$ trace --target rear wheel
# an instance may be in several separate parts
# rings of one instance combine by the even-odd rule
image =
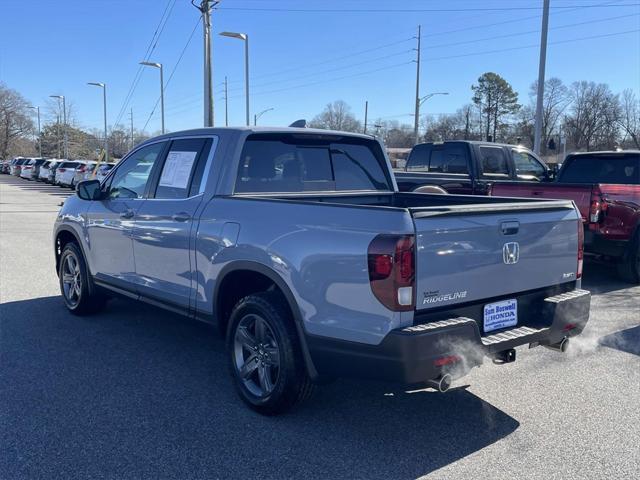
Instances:
[[[71,242],[66,244],[60,256],[59,269],[59,281],[61,293],[67,309],[72,313],[78,315],[83,315],[95,312],[103,308],[107,298],[101,293],[90,287],[89,282],[88,270],[84,258],[80,249],[76,243]]]
[[[621,278],[626,281],[632,283],[640,283],[640,229],[635,235],[633,240],[629,244],[625,254],[618,265],[618,272]]]
[[[296,330],[288,308],[277,294],[261,293],[248,296],[239,301],[232,311],[227,334],[227,345],[229,352],[230,366],[235,385],[242,399],[253,409],[263,414],[271,415],[285,412],[310,396],[314,388],[306,371]]]

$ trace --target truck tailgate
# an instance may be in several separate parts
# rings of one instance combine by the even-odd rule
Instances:
[[[517,184],[495,183],[491,185],[490,196],[533,198],[540,199],[557,199],[570,200],[574,201],[580,212],[583,221],[588,221],[589,212],[592,192],[592,185],[582,184],[543,184],[535,182],[533,183],[521,183]]]
[[[576,280],[578,240],[578,215],[572,203],[564,201],[515,204],[474,205],[448,208],[419,208],[411,209],[416,231],[416,310],[423,310],[513,294]]]

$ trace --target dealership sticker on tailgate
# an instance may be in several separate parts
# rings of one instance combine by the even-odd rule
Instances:
[[[517,324],[517,299],[510,299],[485,305],[484,310],[484,332],[487,332],[515,325]]]

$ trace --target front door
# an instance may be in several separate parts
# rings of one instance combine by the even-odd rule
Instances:
[[[131,235],[136,215],[145,200],[148,183],[153,168],[166,146],[166,142],[161,142],[138,149],[120,163],[104,186],[105,194],[103,200],[91,202],[87,215],[87,232],[89,264],[95,278],[115,286],[129,290],[134,290],[135,264]]]
[[[182,311],[189,308],[192,286],[192,249],[190,242],[197,224],[194,220],[197,211],[203,200],[203,173],[209,162],[212,142],[212,138],[187,138],[172,141],[163,164],[158,169],[152,180],[148,198],[137,212],[135,224],[133,228],[133,248],[136,261],[136,282],[141,295],[175,307]]]

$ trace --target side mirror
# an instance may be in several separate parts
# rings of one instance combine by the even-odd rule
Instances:
[[[102,194],[100,183],[98,180],[85,180],[87,181],[82,181],[77,184],[76,192],[78,197],[83,200],[98,200],[101,198]]]

